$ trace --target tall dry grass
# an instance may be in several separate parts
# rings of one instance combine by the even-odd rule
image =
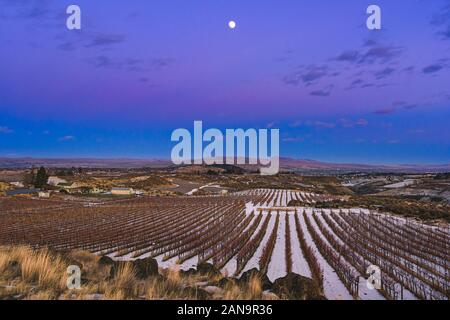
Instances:
[[[118,267],[114,277],[111,281],[112,285],[107,288],[106,293],[106,298],[113,300],[119,300],[130,299],[136,296],[136,289],[139,287],[137,286],[136,271],[131,263],[121,263]]]
[[[224,300],[261,300],[263,292],[261,279],[258,275],[254,275],[250,277],[247,283],[244,283],[240,285],[233,283],[227,284],[224,289],[225,290],[224,295]]]
[[[22,281],[30,284],[34,284],[46,289],[61,290],[65,287],[65,273],[66,269],[65,265],[60,257],[51,254],[47,249],[33,250],[28,247],[21,246],[0,250],[0,270],[2,274],[7,271],[8,267],[12,264],[17,264]]]

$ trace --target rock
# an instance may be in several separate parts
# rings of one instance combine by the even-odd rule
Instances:
[[[127,264],[128,264],[132,262],[122,261],[114,261],[114,264],[111,265],[109,279],[114,279],[116,275],[117,272],[121,266]]]
[[[223,278],[216,282],[216,285],[220,287],[224,288],[229,285],[231,286],[233,285],[237,285],[237,281],[233,278],[223,277],[225,278]]]
[[[262,299],[265,300],[279,300],[279,297],[275,294],[272,292],[268,291],[264,291],[262,294]]]
[[[186,276],[186,277],[195,275],[197,274],[197,270],[195,268],[191,268],[188,270],[184,270],[180,269],[180,271],[179,271],[182,276]]]
[[[208,286],[201,288],[209,294],[214,295],[221,295],[225,292],[224,291],[223,289],[216,286]]]
[[[98,264],[101,265],[114,265],[116,262],[114,260],[107,256],[103,256],[98,260]]]
[[[212,264],[206,263],[202,263],[197,265],[197,274],[206,275],[216,276],[217,275],[221,275],[220,271],[215,268]]]
[[[296,300],[322,300],[326,299],[320,289],[316,282],[309,278],[298,275],[299,274],[289,273],[285,277],[277,279],[274,283],[271,291],[281,298],[283,299]]]
[[[238,280],[238,283],[241,284],[248,283],[250,279],[254,276],[256,276],[260,278],[263,290],[269,290],[272,288],[272,284],[266,274],[262,274],[258,269],[254,268],[245,272],[244,272]]]
[[[156,260],[152,258],[148,258],[144,259],[140,259],[133,261],[133,265],[136,271],[136,274],[137,278],[142,279],[146,279],[151,276],[154,276],[159,275],[158,266],[158,264]]]
[[[119,267],[125,264],[131,264],[136,272],[136,278],[142,280],[152,277],[159,276],[158,264],[156,260],[151,258],[147,258],[145,259],[141,259],[133,261],[112,261],[112,265],[109,260],[105,259],[106,265],[111,265],[110,274],[110,279],[114,278]]]
[[[20,269],[21,269],[20,265],[18,261],[12,260],[14,261],[9,261],[7,265],[7,269],[12,276],[16,276],[20,275],[21,271]]]

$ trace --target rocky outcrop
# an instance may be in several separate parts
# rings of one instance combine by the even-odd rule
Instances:
[[[297,300],[321,300],[326,299],[320,289],[316,282],[309,278],[301,276],[297,274],[293,273],[288,273],[285,277],[277,279],[273,284],[271,291],[282,299]]]

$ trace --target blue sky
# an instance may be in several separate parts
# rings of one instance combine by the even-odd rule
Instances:
[[[0,156],[71,157],[170,157],[170,133],[178,127],[192,128],[194,120],[202,120],[205,127],[232,128],[280,128],[282,156],[340,162],[391,163],[446,163],[450,162],[450,38],[450,0],[421,1],[276,1],[143,1],[75,1],[82,9],[82,30],[70,31],[65,28],[66,7],[74,1],[0,0],[0,42]],[[382,8],[382,30],[369,31],[365,26],[367,5],[377,3]],[[236,29],[227,28],[230,20],[237,21]]]

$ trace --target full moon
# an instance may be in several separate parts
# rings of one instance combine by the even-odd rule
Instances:
[[[236,22],[232,20],[230,21],[229,21],[228,25],[230,29],[235,29],[236,25]]]

